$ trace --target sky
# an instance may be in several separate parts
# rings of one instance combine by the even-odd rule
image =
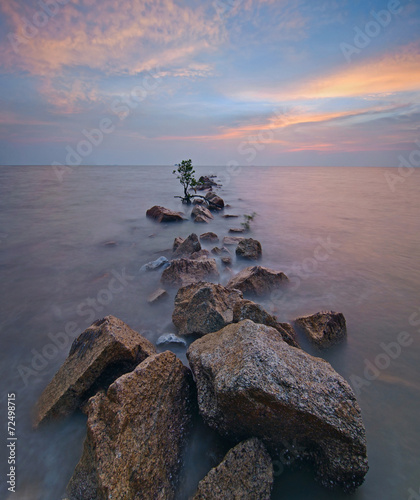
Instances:
[[[310,0],[27,0],[0,0],[0,165],[28,164],[59,165],[172,165],[190,157],[195,165],[373,166],[398,166],[403,158],[420,167],[420,107],[420,0]]]

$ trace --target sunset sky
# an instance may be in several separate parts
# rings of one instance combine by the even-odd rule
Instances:
[[[0,164],[173,164],[190,157],[196,165],[277,165],[398,166],[398,158],[420,148],[420,1],[296,0],[136,0],[0,0]]]

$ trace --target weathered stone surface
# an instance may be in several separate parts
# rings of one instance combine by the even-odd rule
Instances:
[[[87,435],[81,460],[76,467],[67,489],[70,500],[82,500],[96,499],[100,500],[117,499],[131,500],[145,498],[166,500],[174,498],[183,449],[189,432],[193,391],[192,378],[190,372],[173,353],[168,351],[149,357],[136,367],[134,371],[119,378],[109,387],[106,393],[102,392],[90,399],[85,409],[88,416],[87,427]]]
[[[224,218],[238,218],[239,216],[240,215],[230,214],[225,214],[221,216]]]
[[[345,339],[347,334],[346,322],[343,314],[331,311],[326,312],[319,312],[312,315],[295,319],[295,324],[302,329],[312,342],[320,348],[327,348]]]
[[[224,207],[224,200],[215,193],[211,191],[206,194],[205,198],[209,201],[210,201],[209,206],[210,209],[220,209]]]
[[[39,398],[37,405],[35,422],[36,426],[43,421],[52,418],[64,416],[75,410],[99,389],[107,386],[122,374],[132,370],[137,364],[156,352],[154,345],[116,317],[109,316],[95,322],[74,341],[66,360]]]
[[[254,239],[250,238],[244,239],[238,243],[236,250],[236,255],[242,258],[250,260],[258,260],[262,254],[262,250],[260,242]]]
[[[168,296],[167,291],[161,288],[159,288],[151,294],[149,296],[147,300],[149,304],[153,304],[159,301]]]
[[[229,233],[243,233],[245,232],[245,228],[230,228],[229,231]]]
[[[207,176],[201,176],[198,181],[196,188],[196,189],[201,190],[210,189],[214,186],[217,186],[217,183],[213,181]]]
[[[174,286],[184,286],[210,278],[217,278],[219,275],[215,259],[210,259],[202,258],[194,260],[181,258],[181,259],[172,260],[169,267],[164,270],[161,277],[161,282],[164,284],[168,284]]]
[[[155,206],[147,210],[146,215],[154,219],[159,223],[164,222],[173,222],[185,220],[180,213],[171,210],[161,206]]]
[[[353,490],[361,484],[368,469],[365,432],[358,403],[350,386],[326,361],[313,357],[301,350],[290,346],[279,337],[278,330],[246,320],[239,323],[229,325],[220,331],[206,335],[190,345],[187,355],[197,383],[199,408],[206,423],[224,435],[239,440],[251,437],[259,437],[275,456],[284,446],[283,442],[294,443],[300,451],[300,457],[314,462],[318,479],[327,487],[338,485],[347,490]]]
[[[214,242],[218,242],[219,240],[218,235],[213,232],[207,232],[200,235],[200,240],[203,241]]]
[[[293,347],[299,347],[293,327],[287,323],[279,323],[275,317],[271,315],[260,305],[248,300],[243,300],[236,303],[233,310],[233,322],[238,323],[246,319],[252,320],[254,323],[261,324],[275,328],[280,334],[283,340]]]
[[[216,255],[220,255],[225,254],[230,255],[230,251],[225,247],[220,248],[218,247],[214,247],[211,251],[212,253]]]
[[[200,481],[198,488],[193,500],[237,500],[241,499],[254,500],[270,500],[272,484],[273,484],[273,468],[270,456],[261,441],[255,438],[252,438],[248,440],[240,443],[230,450],[220,464],[209,472],[204,479]]]
[[[262,266],[252,266],[244,269],[228,282],[227,288],[235,288],[239,289],[244,293],[248,293],[260,296],[269,292],[288,281],[287,275],[280,271],[275,271]]]
[[[167,258],[163,256],[162,256],[157,259],[141,266],[140,271],[143,272],[148,271],[152,271],[167,265],[169,264],[169,262]]]
[[[226,245],[236,245],[245,239],[244,237],[227,236],[223,238],[223,244]]]
[[[231,265],[232,263],[232,258],[230,257],[223,257],[222,256],[221,261],[225,266]]]
[[[179,337],[172,333],[167,333],[169,334],[164,334],[159,337],[156,342],[157,347],[158,346],[168,344],[178,344],[184,346],[188,345],[187,344],[185,340]]]
[[[210,256],[210,252],[206,249],[201,249],[201,250],[190,255],[190,259],[201,259],[205,258],[206,259]]]
[[[200,282],[181,288],[178,292],[175,298],[175,306],[172,317],[172,321],[179,331],[179,335],[188,335],[192,334],[201,335],[217,331],[233,321],[233,310],[236,303],[242,299],[242,293],[236,290],[228,290],[222,285],[204,282]]]
[[[193,253],[197,252],[201,250],[201,245],[196,234],[192,233],[184,240],[178,237],[174,239],[173,250],[173,257],[189,257]]]
[[[196,205],[193,209],[191,215],[194,218],[194,222],[202,222],[206,223],[213,219],[214,218],[210,211],[205,207],[200,205]]]

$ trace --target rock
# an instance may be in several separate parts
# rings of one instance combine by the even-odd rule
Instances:
[[[146,215],[154,219],[159,223],[166,222],[172,222],[185,220],[180,213],[171,210],[164,207],[159,206],[155,206],[146,211]]]
[[[244,239],[238,243],[236,250],[236,255],[245,259],[252,260],[258,260],[262,254],[262,250],[260,242],[251,238],[247,238],[249,239]]]
[[[201,245],[196,234],[192,233],[184,240],[180,241],[180,238],[175,238],[173,248],[176,247],[173,251],[173,257],[189,256],[193,253],[197,252],[201,250]]]
[[[149,356],[156,353],[155,346],[119,319],[113,316],[108,316],[95,322],[74,340],[67,358],[52,380],[45,389],[38,400],[36,411],[35,426],[46,420],[67,415],[79,407],[100,388],[105,388],[119,376],[131,370],[139,363]]]
[[[224,218],[238,218],[239,216],[240,215],[229,214],[225,214],[221,216]],[[226,206],[227,208],[227,205]]]
[[[215,259],[210,259],[202,258],[194,260],[181,258],[181,259],[172,260],[169,267],[164,270],[161,277],[161,283],[176,286],[184,286],[210,278],[217,278],[219,275]]]
[[[227,236],[223,238],[223,244],[226,245],[236,245],[245,239],[244,237],[237,237],[231,236]]]
[[[236,303],[242,299],[242,292],[235,290],[229,290],[218,284],[200,282],[181,288],[178,292],[175,298],[175,307],[172,316],[172,321],[177,328],[179,335],[189,335],[191,334],[202,335],[217,331],[233,321],[233,310]]]
[[[121,377],[110,386],[106,393],[102,392],[91,398],[85,409],[88,416],[87,425],[87,435],[82,456],[67,487],[69,500],[92,499],[125,499],[130,500],[145,498],[166,500],[174,498],[183,450],[189,433],[191,418],[191,403],[193,395],[193,386],[190,372],[173,353],[168,351],[151,356],[136,367],[134,371]]]
[[[168,333],[170,334],[164,334],[159,337],[156,343],[157,346],[168,344],[179,344],[183,346],[186,346],[187,344],[185,340],[179,337],[172,333]]]
[[[212,181],[208,176],[201,176],[198,181],[196,188],[196,189],[201,190],[210,189],[214,186],[218,186],[216,182]]]
[[[194,198],[192,202],[194,206],[195,205],[201,205],[206,204],[206,201],[204,199],[198,198]]]
[[[112,240],[113,241],[108,241],[102,244],[105,246],[108,247],[112,247],[117,246],[117,242]]]
[[[160,288],[156,290],[156,291],[149,295],[148,299],[147,300],[149,304],[153,304],[159,301],[168,296],[167,291],[161,288]]]
[[[262,442],[255,438],[240,443],[230,450],[220,464],[209,472],[204,479],[199,482],[198,489],[192,500],[234,500],[238,499],[257,500],[270,500],[273,481],[273,466],[269,455]]]
[[[178,237],[177,236],[174,240],[172,251],[175,252],[180,245],[185,241],[184,238]]]
[[[241,440],[251,437],[259,437],[268,448],[274,458],[285,448],[284,443],[292,443],[299,452],[299,457],[313,462],[318,479],[327,487],[340,486],[349,492],[361,485],[368,470],[365,432],[359,407],[354,394],[348,383],[326,361],[311,356],[302,350],[290,346],[281,339],[276,329],[245,320],[225,327],[220,331],[206,335],[191,344],[187,354],[197,384],[200,413],[208,425],[231,439]]]
[[[245,231],[245,229],[243,228],[230,228],[229,231],[229,233],[244,233]]]
[[[214,209],[219,210],[217,209],[222,209],[224,206],[224,200],[215,193],[211,191],[207,193],[205,197],[208,202],[209,202],[209,206],[210,210]]]
[[[280,334],[283,340],[293,347],[299,347],[299,344],[297,343],[295,331],[291,325],[287,323],[279,323],[276,318],[264,310],[262,306],[251,301],[247,300],[243,300],[236,303],[233,310],[233,322],[238,323],[246,319],[252,320],[254,323],[261,324],[275,328]]]
[[[155,270],[163,266],[165,266],[169,265],[169,262],[167,258],[163,256],[161,256],[156,260],[143,265],[140,269],[141,272],[150,271]]]
[[[220,248],[218,247],[214,247],[211,251],[212,253],[216,255],[220,255],[225,254],[230,255],[230,251],[225,247]]]
[[[262,266],[252,266],[244,269],[228,282],[227,288],[235,288],[240,290],[244,293],[248,293],[259,296],[263,295],[269,292],[283,284],[287,283],[289,281],[286,275],[280,271],[275,271]]]
[[[222,263],[227,266],[232,264],[232,258],[230,257],[222,257],[221,260]]]
[[[295,319],[295,324],[304,331],[304,332],[315,345],[319,348],[327,348],[345,339],[347,335],[346,322],[343,314],[331,311],[327,312],[319,312],[312,315]]]
[[[218,242],[219,240],[218,235],[213,232],[207,232],[200,235],[200,240],[203,241],[214,242]]]
[[[193,209],[191,215],[194,219],[194,222],[202,222],[207,223],[214,218],[210,211],[205,207],[204,206],[196,205]]]
[[[207,258],[210,256],[210,252],[206,249],[201,249],[201,250],[192,254],[191,253],[190,259],[200,259]]]

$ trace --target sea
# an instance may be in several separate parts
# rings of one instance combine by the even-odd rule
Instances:
[[[146,299],[159,285],[161,271],[139,272],[142,265],[163,256],[170,257],[174,237],[213,231],[222,239],[231,228],[240,228],[245,216],[255,213],[249,235],[262,243],[262,265],[287,273],[291,284],[283,291],[262,298],[259,302],[282,322],[319,311],[330,310],[342,312],[347,321],[348,340],[328,350],[318,351],[299,334],[299,342],[310,354],[324,358],[350,383],[357,397],[366,429],[370,469],[362,486],[352,495],[327,490],[314,481],[312,472],[295,466],[293,455],[276,463],[272,499],[307,500],[412,500],[420,498],[420,419],[420,169],[403,172],[395,168],[196,167],[196,175],[215,175],[222,185],[218,192],[229,206],[223,212],[240,216],[227,219],[218,214],[210,224],[195,224],[189,216],[191,208],[180,203],[182,188],[173,173],[173,166],[90,166],[62,168],[47,166],[0,166],[0,259],[1,423],[1,498],[12,500],[54,500],[65,498],[65,488],[82,453],[87,418],[81,413],[33,430],[33,409],[38,397],[66,358],[72,341],[95,320],[113,314],[155,343],[161,334],[177,332],[171,320],[176,289],[168,289],[168,299],[151,306]],[[193,495],[198,483],[215,463],[215,436],[201,425],[194,432],[178,498],[184,500]],[[185,213],[186,222],[160,225],[146,217],[146,210],[156,204]],[[8,491],[7,475],[10,471],[10,442],[16,442],[16,493]],[[231,269],[220,269],[220,283],[226,284],[232,275],[248,264],[234,259]],[[8,440],[8,402],[13,398],[15,411],[14,440]],[[169,346],[181,359],[187,365],[186,347]]]

